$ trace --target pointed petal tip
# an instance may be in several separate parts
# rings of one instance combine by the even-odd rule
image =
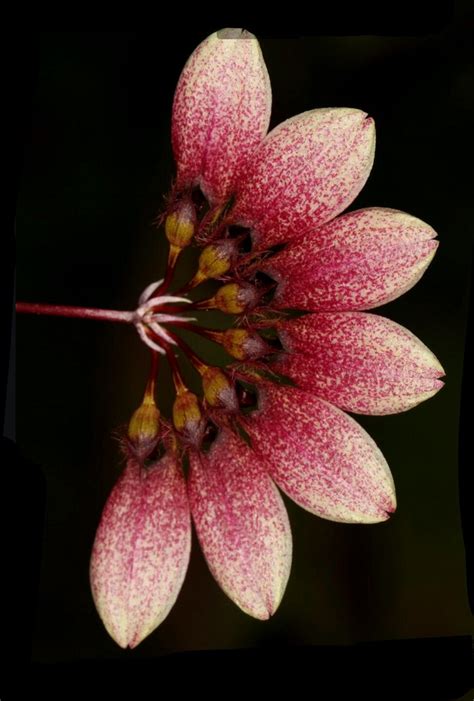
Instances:
[[[387,501],[382,505],[375,506],[374,510],[366,513],[361,513],[351,521],[345,521],[348,523],[353,523],[363,525],[370,525],[384,522],[389,520],[392,515],[396,512],[397,506],[395,492],[393,490],[387,497]]]
[[[368,129],[374,132],[375,135],[375,122],[374,118],[368,115],[367,113],[363,113],[364,115],[364,119],[362,124],[363,128]]]
[[[129,648],[130,650],[134,649],[147,637],[148,637],[149,633],[144,634],[146,635],[134,635],[132,638],[125,647],[125,648]]]
[[[144,639],[154,631],[149,630],[140,635],[137,631],[130,633],[127,630],[127,635],[120,631],[116,631],[106,627],[107,632],[117,645],[124,650],[136,648]]]
[[[94,594],[94,589],[92,587],[94,602],[105,629],[110,638],[122,649],[127,649],[129,645],[129,638],[125,621],[115,620],[110,614],[110,610],[106,607],[101,607],[99,601]]]
[[[271,598],[263,598],[256,600],[253,608],[239,606],[243,612],[257,620],[265,621],[270,619],[277,611],[280,605],[284,592],[273,601]]]
[[[328,111],[335,121],[339,120],[347,125],[351,125],[356,128],[359,128],[363,130],[369,130],[375,136],[375,120],[366,112],[358,108],[347,107],[345,108],[328,108]],[[319,108],[310,111],[316,113],[321,113],[324,109]],[[319,114],[315,114],[315,117],[319,117]]]
[[[267,609],[264,604],[264,608],[260,609],[261,608],[256,608],[252,610],[240,607],[242,611],[253,618],[257,620],[264,621],[269,620],[272,614],[271,609]]]
[[[384,508],[383,512],[383,516],[380,520],[379,522],[385,522],[389,520],[395,513],[397,508],[395,503],[393,506],[388,507]]]
[[[386,514],[387,519],[395,513],[397,509],[397,501],[395,489],[392,484],[392,488],[388,503],[383,507]]]
[[[361,109],[353,107],[329,107],[327,108],[316,108],[307,112],[306,114],[314,113],[315,117],[324,113],[329,114],[335,118],[343,119],[361,123],[367,119],[373,119],[367,115],[369,114]],[[294,118],[301,116],[297,115]]]
[[[363,515],[358,522],[363,525],[370,525],[385,522],[389,520],[392,515],[396,512],[397,507],[395,497],[393,493],[393,501],[383,506],[380,506],[378,510],[374,513]]]

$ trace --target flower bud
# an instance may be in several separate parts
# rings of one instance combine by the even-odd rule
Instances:
[[[233,314],[240,314],[251,309],[257,304],[258,298],[258,294],[254,286],[247,283],[233,283],[224,284],[216,293],[213,300],[216,308],[223,312]]]
[[[128,435],[136,450],[137,456],[143,459],[149,455],[155,447],[159,437],[159,425],[160,413],[153,399],[147,397],[139,408],[133,414],[128,427]]]
[[[230,269],[237,251],[235,240],[225,239],[208,245],[202,251],[199,259],[198,268],[195,278],[196,284],[204,280],[218,278],[223,275]]]
[[[166,236],[169,242],[179,248],[183,248],[189,245],[195,232],[196,224],[196,216],[195,207],[190,196],[186,195],[177,201],[174,206],[168,214],[165,221],[165,230]]]
[[[222,344],[226,351],[233,357],[239,360],[254,360],[266,354],[269,350],[268,346],[262,338],[255,332],[244,329],[228,329],[222,335]]]
[[[232,384],[226,375],[220,369],[213,367],[207,367],[202,373],[202,382],[204,394],[206,400],[210,406],[223,408],[229,411],[236,411],[238,408],[238,402],[235,390]]]
[[[180,393],[178,393],[173,406],[173,422],[175,427],[184,437],[186,441],[195,446],[199,446],[204,432],[205,425],[197,396],[188,390],[185,390]]]

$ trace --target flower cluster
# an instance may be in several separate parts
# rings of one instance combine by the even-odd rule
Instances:
[[[408,330],[384,317],[366,312],[402,295],[420,279],[436,252],[435,232],[429,225],[402,211],[374,207],[340,214],[353,202],[369,176],[375,152],[375,122],[362,111],[351,108],[314,109],[287,120],[268,133],[271,105],[270,81],[257,39],[247,31],[228,29],[212,34],[192,53],[179,79],[173,103],[172,142],[177,171],[162,219],[169,248],[166,278],[145,288],[135,312],[103,312],[101,316],[135,324],[140,337],[151,348],[151,371],[142,404],[131,417],[125,442],[127,463],[105,506],[93,548],[90,571],[93,600],[109,634],[121,647],[135,647],[165,619],[179,594],[189,561],[192,521],[211,573],[227,595],[247,614],[265,620],[277,610],[288,580],[292,554],[291,529],[279,489],[303,508],[323,518],[346,523],[375,523],[387,520],[396,508],[394,483],[387,462],[372,439],[347,412],[378,415],[407,411],[442,388],[443,369],[429,349]],[[160,355],[168,358],[176,393],[171,417],[161,416],[154,400]],[[223,346],[228,365],[216,367],[188,346],[179,332],[184,328]],[[184,287],[168,295],[180,252],[193,245],[197,252],[196,272]],[[223,329],[208,328],[182,312],[199,315],[204,310],[220,310],[229,321]],[[200,376],[202,391],[195,394],[184,382],[177,346]],[[188,297],[202,282],[211,280],[216,282],[215,293],[204,300]]]

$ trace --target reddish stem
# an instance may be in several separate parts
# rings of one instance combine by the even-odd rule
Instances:
[[[170,346],[166,345],[165,349],[169,364],[171,369],[173,382],[175,387],[176,393],[179,394],[183,392],[186,388],[185,383],[183,382],[181,374],[177,360]]]
[[[193,288],[194,277],[186,283],[180,288],[175,292],[172,293],[178,296],[182,296]]]
[[[133,323],[133,312],[72,306],[69,306],[16,302],[16,311],[19,313],[59,316],[73,318],[95,319],[95,320],[119,322],[124,323]]]
[[[156,379],[158,371],[159,365],[159,355],[156,351],[152,350],[151,353],[151,364],[150,371],[144,395],[144,400],[148,397],[154,398]]]
[[[200,327],[194,324],[184,321],[180,321],[170,322],[170,325],[180,327],[188,331],[190,331],[217,343],[221,342],[220,340],[222,336],[222,331],[210,329],[205,327]]]
[[[169,335],[172,337],[176,344],[186,355],[195,368],[199,373],[207,369],[208,366],[197,356],[187,343],[175,334],[168,330]]]
[[[189,307],[197,310],[203,310],[207,311],[209,310],[216,309],[217,308],[213,298],[207,298],[209,299],[204,299],[193,303],[192,307],[191,306]]]
[[[162,283],[152,295],[151,295],[150,299],[164,294],[168,289],[172,281],[174,274],[176,262],[179,254],[174,256],[171,255],[171,245],[170,249],[165,277]]]

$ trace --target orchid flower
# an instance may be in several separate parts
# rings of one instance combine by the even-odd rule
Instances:
[[[90,571],[93,599],[107,631],[120,647],[135,647],[165,619],[178,597],[189,563],[192,523],[214,580],[244,613],[264,621],[276,612],[284,594],[291,568],[292,535],[281,491],[303,508],[321,518],[349,524],[373,524],[386,521],[396,510],[395,486],[387,462],[372,438],[348,413],[382,415],[406,411],[434,395],[443,385],[444,371],[434,354],[406,328],[370,311],[403,295],[420,280],[437,250],[436,232],[427,224],[406,212],[374,206],[345,213],[368,179],[376,153],[374,120],[357,108],[318,108],[290,118],[268,132],[271,108],[270,81],[258,40],[246,30],[226,29],[210,35],[196,48],[183,69],[174,97],[171,134],[177,173],[161,218],[169,248],[166,278],[146,285],[135,311],[98,310],[17,303],[18,311],[84,317],[134,324],[140,338],[151,350],[151,368],[142,403],[131,417],[123,443],[127,463],[105,506],[93,546]],[[155,401],[160,356],[165,356],[171,368],[175,393],[172,415],[161,416]],[[226,367],[215,367],[182,340],[182,328],[223,346],[228,359]],[[194,276],[180,290],[168,295],[179,256],[188,246],[197,250]],[[219,309],[229,320],[225,329],[209,329],[187,313]],[[201,379],[202,392],[194,393],[186,384],[175,348],[180,348]],[[197,288],[205,281],[215,281],[215,293],[196,299]]]

